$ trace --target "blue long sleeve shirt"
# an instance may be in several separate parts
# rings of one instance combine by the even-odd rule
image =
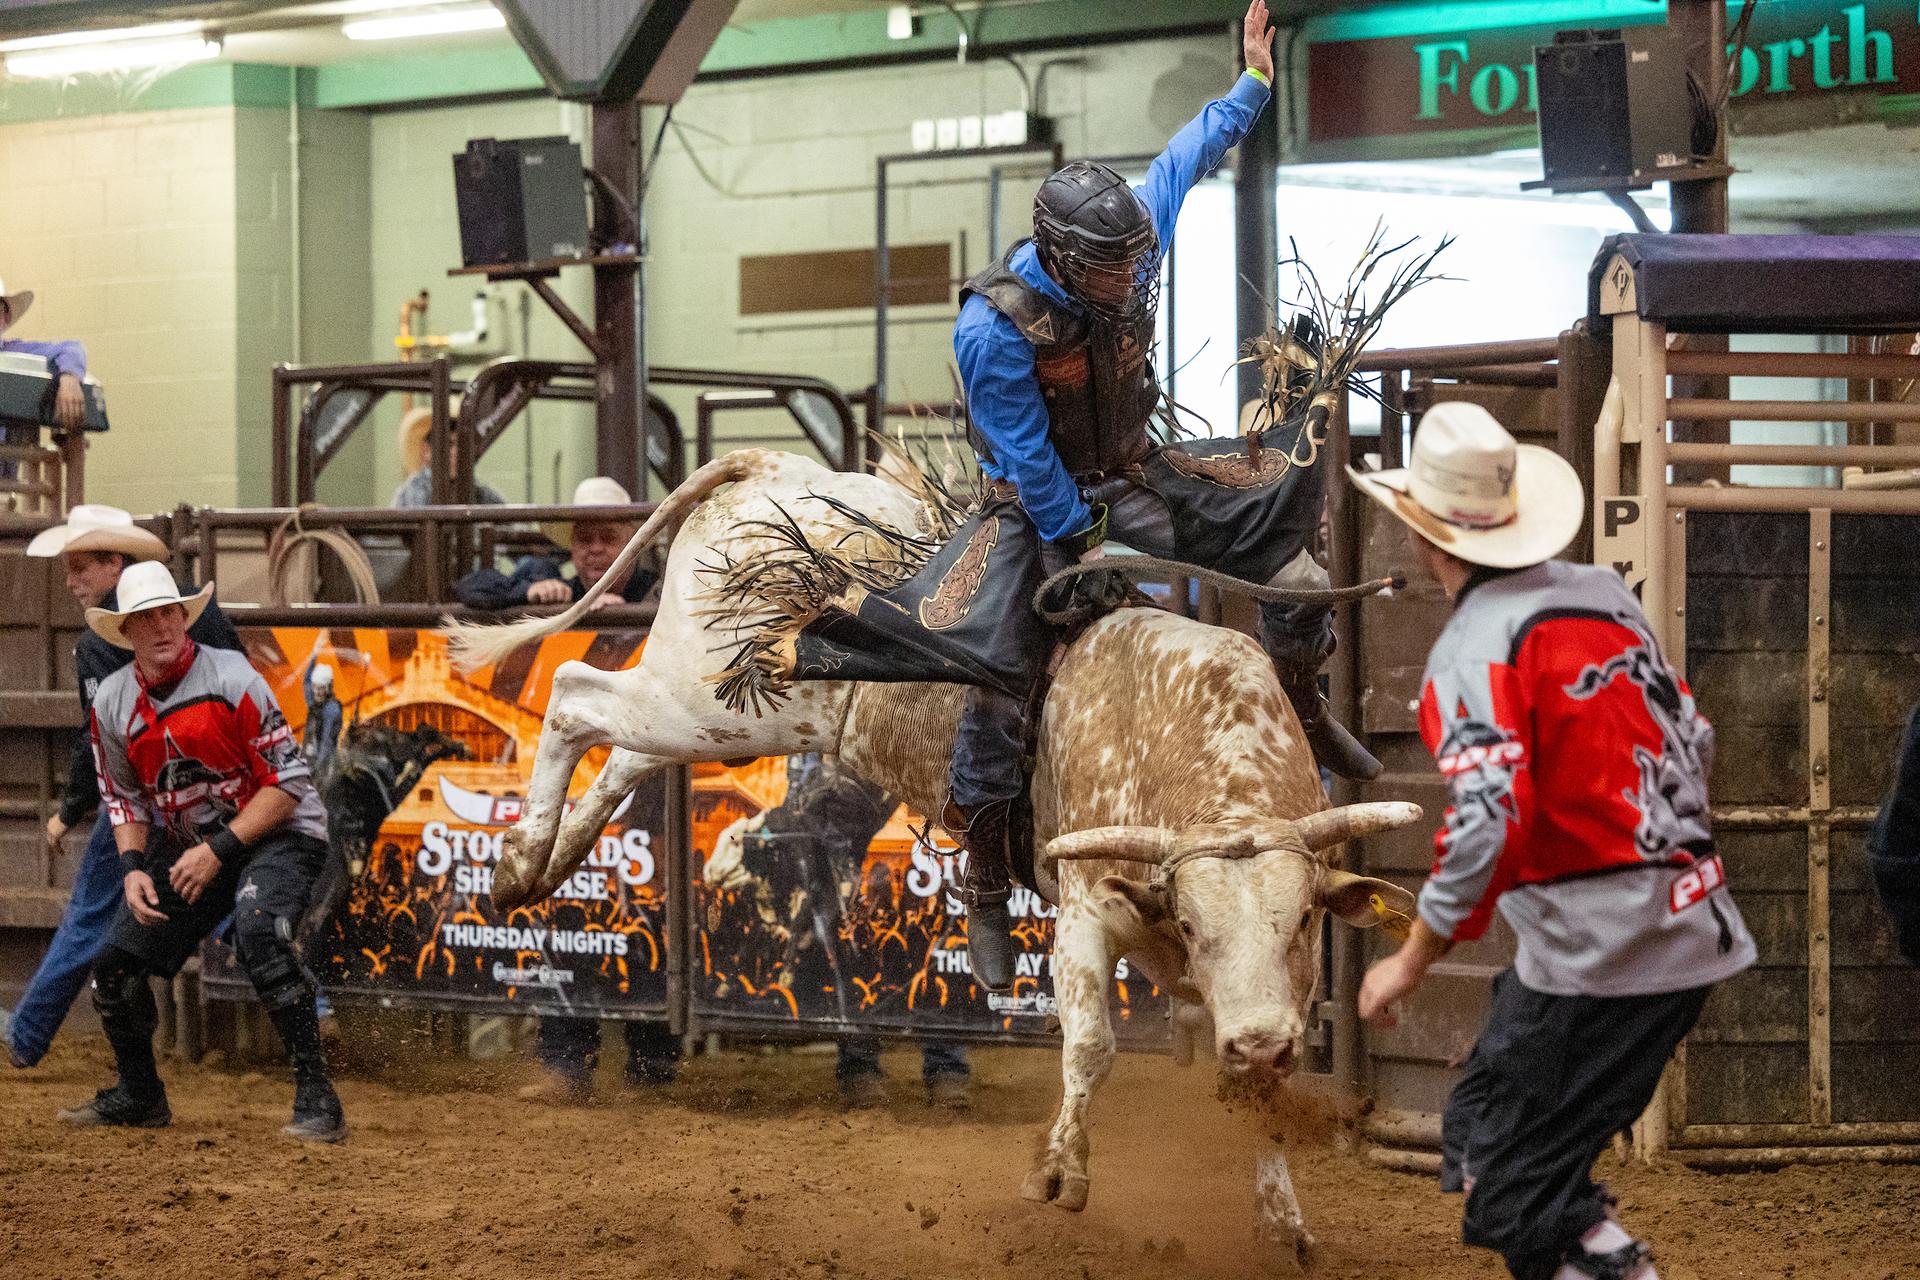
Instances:
[[[1042,537],[1052,541],[1083,531],[1093,518],[1049,438],[1049,416],[1035,371],[1035,350],[1010,319],[991,306],[983,296],[973,295],[964,302],[954,331],[955,352],[973,423],[994,455],[980,464],[989,477],[1011,481]],[[1180,208],[1190,190],[1248,132],[1268,101],[1269,88],[1258,76],[1244,73],[1226,96],[1208,104],[1196,118],[1180,130],[1153,163],[1144,182],[1133,190],[1151,214],[1162,258],[1169,248]],[[1076,312],[1081,309],[1041,265],[1030,242],[1014,253],[1008,267],[1054,303]]]
[[[84,347],[77,341],[43,342],[7,339],[0,341],[0,352],[31,354],[51,359],[58,372],[62,374],[71,374],[79,379],[84,379],[88,370]]]

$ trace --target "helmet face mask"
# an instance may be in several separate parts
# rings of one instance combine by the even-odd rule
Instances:
[[[1158,306],[1160,249],[1150,214],[1118,173],[1104,165],[1077,161],[1045,180],[1036,196],[1034,216],[1035,242],[1043,264],[1088,311],[1108,323],[1129,324],[1152,318]]]

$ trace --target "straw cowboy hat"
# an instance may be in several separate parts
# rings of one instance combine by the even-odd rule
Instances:
[[[1518,568],[1545,561],[1563,550],[1580,530],[1586,502],[1578,474],[1565,459],[1543,447],[1519,444],[1486,410],[1464,401],[1437,404],[1421,418],[1408,467],[1367,473],[1347,468],[1352,483],[1425,539],[1463,561],[1492,568]]]
[[[136,562],[166,560],[168,553],[164,542],[152,533],[135,525],[131,513],[118,508],[96,504],[80,504],[71,509],[64,524],[42,531],[33,538],[26,549],[29,556],[45,558],[58,557],[69,551],[119,552]]]
[[[397,448],[406,475],[411,475],[428,466],[431,460],[430,434],[433,414],[431,406],[421,406],[407,411],[401,418],[397,434]],[[449,402],[449,426],[459,413],[460,401],[456,397]]]
[[[129,649],[133,647],[125,638],[123,629],[126,619],[134,614],[175,604],[182,605],[186,611],[186,624],[189,628],[198,620],[212,598],[215,586],[210,582],[190,597],[181,595],[171,574],[164,565],[156,562],[143,562],[128,567],[121,575],[116,591],[117,609],[98,607],[88,608],[85,616],[89,627],[99,636],[119,648]]]
[[[582,480],[577,486],[571,503],[576,506],[630,506],[633,500],[623,486],[609,477],[595,476]],[[540,524],[541,533],[561,548],[570,548],[574,521],[550,521]]]
[[[8,314],[5,319],[0,319],[0,332],[22,319],[32,304],[35,296],[32,291],[22,291],[16,294],[8,294],[4,281],[0,281],[0,302],[5,304]]]

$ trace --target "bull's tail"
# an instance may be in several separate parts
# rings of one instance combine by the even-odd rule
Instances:
[[[644,550],[663,533],[676,529],[702,500],[724,484],[736,482],[749,476],[759,452],[750,450],[731,453],[703,465],[667,496],[634,534],[602,578],[566,612],[549,617],[535,617],[508,624],[462,623],[447,619],[438,632],[448,639],[450,653],[458,669],[469,672],[502,659],[515,649],[571,627],[587,614],[612,582],[618,581]]]

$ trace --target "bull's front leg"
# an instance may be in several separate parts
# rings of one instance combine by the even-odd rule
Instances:
[[[1309,1265],[1315,1241],[1305,1222],[1282,1147],[1271,1139],[1255,1159],[1255,1228],[1257,1237],[1262,1244],[1294,1259],[1303,1269]]]
[[[1093,1093],[1109,1074],[1115,1054],[1115,1039],[1108,1008],[1108,987],[1120,949],[1096,911],[1078,895],[1062,911],[1057,922],[1053,959],[1053,983],[1062,1031],[1063,1096],[1059,1112],[1023,1184],[1022,1195],[1031,1200],[1054,1203],[1070,1211],[1083,1210],[1089,1197],[1087,1115]]]

